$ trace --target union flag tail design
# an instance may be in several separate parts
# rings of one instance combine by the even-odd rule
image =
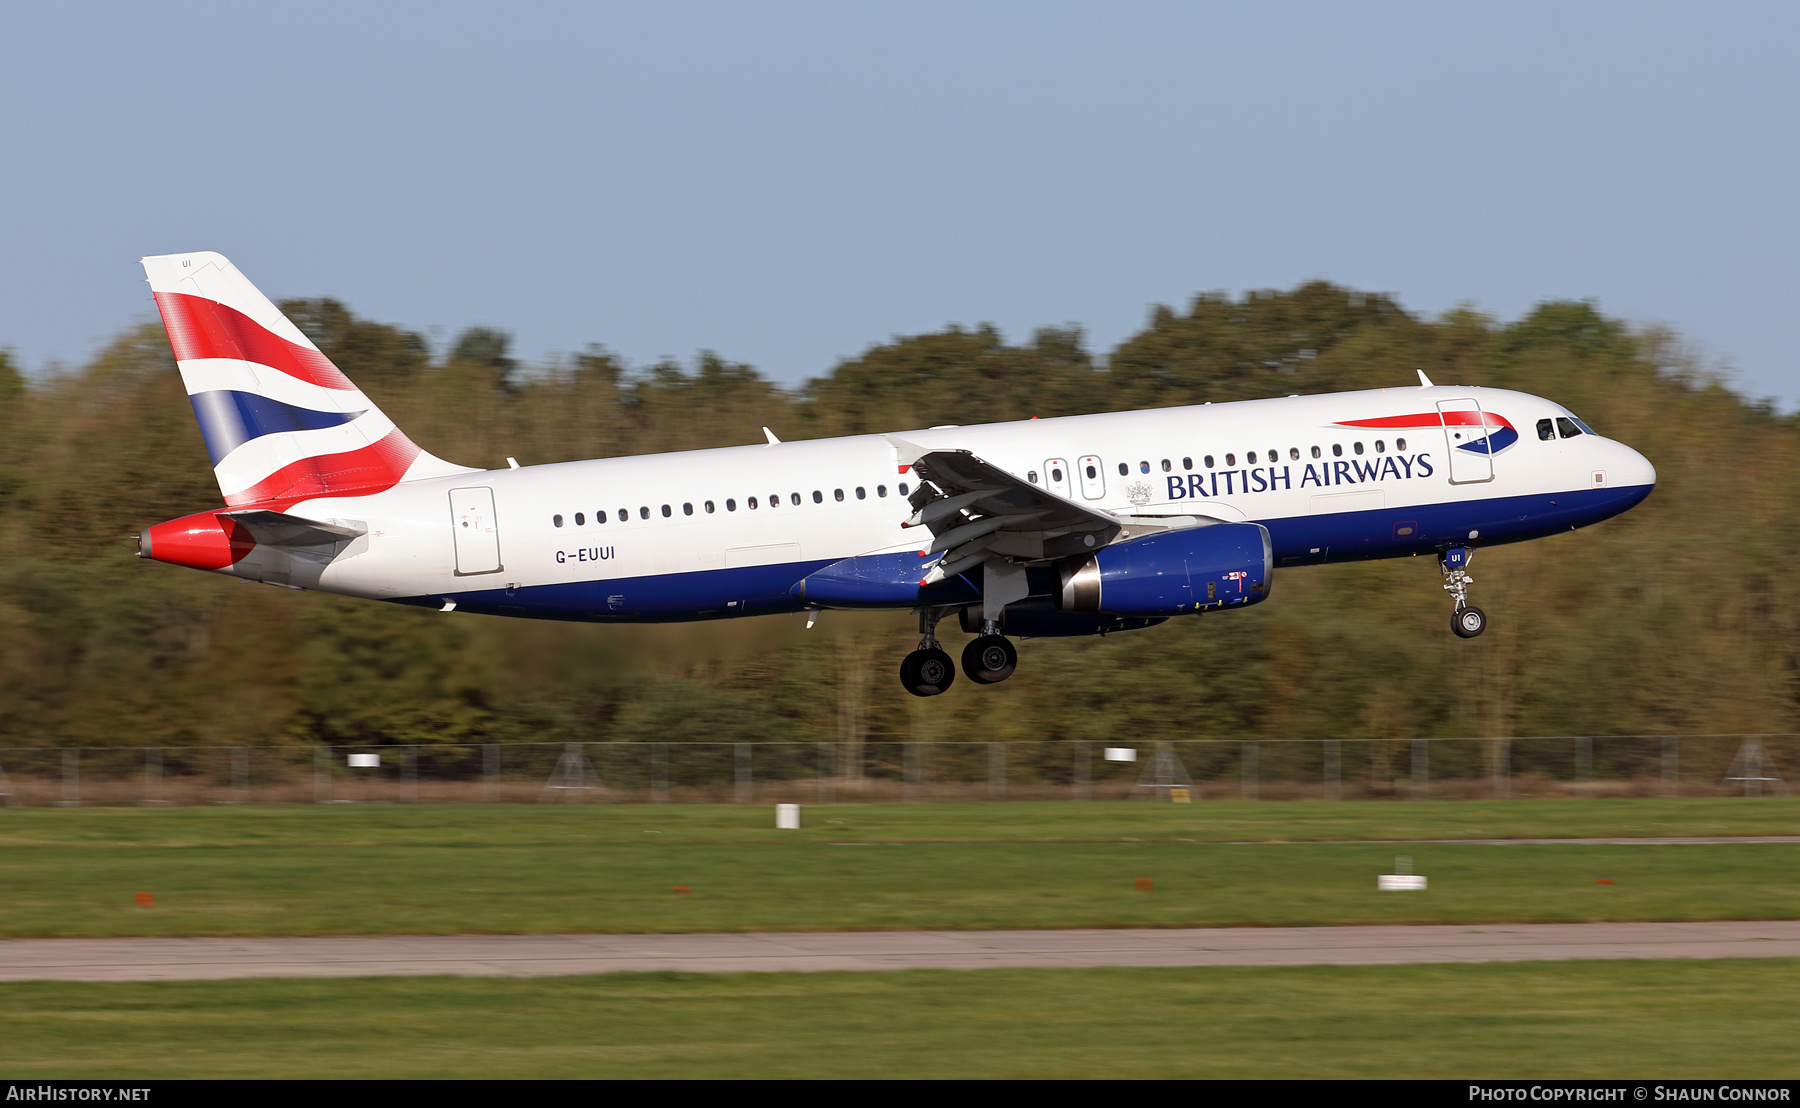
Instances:
[[[233,508],[256,506],[280,511],[297,502],[319,497],[369,495],[406,480],[471,472],[423,452],[223,256],[212,252],[145,257],[142,261],[226,503]]]

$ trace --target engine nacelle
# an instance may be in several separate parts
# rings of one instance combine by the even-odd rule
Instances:
[[[1161,616],[1254,604],[1266,598],[1272,582],[1273,558],[1269,531],[1256,523],[1222,523],[1159,533],[1108,546],[1061,569],[1057,608],[1070,613],[1107,613],[1120,616]]]

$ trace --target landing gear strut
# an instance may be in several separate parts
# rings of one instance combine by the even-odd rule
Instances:
[[[1440,559],[1440,569],[1445,578],[1444,589],[1451,593],[1454,601],[1452,630],[1458,637],[1473,638],[1481,634],[1486,628],[1487,618],[1482,610],[1467,603],[1465,590],[1474,581],[1465,570],[1472,557],[1472,551],[1463,547],[1457,547],[1444,552]]]
[[[941,614],[933,609],[921,609],[920,614],[921,641],[918,648],[906,656],[900,668],[901,681],[904,688],[913,695],[923,697],[939,695],[951,686],[955,678],[955,668],[950,657],[941,649],[935,635],[935,627]]]

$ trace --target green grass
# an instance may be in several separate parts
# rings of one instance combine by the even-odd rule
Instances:
[[[0,985],[0,1055],[11,1078],[256,1078],[1081,1077],[1790,1078],[1800,1076],[1799,1029],[1800,959],[1350,967],[1137,968],[792,974],[633,974],[524,980],[445,977],[110,984],[36,983]]]
[[[30,845],[202,845],[408,843],[637,843],[653,830],[663,843],[781,843],[843,841],[972,842],[1116,841],[1126,838],[1186,842],[1411,841],[1447,838],[1732,836],[1800,834],[1800,797],[1469,801],[1241,802],[1168,803],[1060,802],[852,804],[803,808],[803,829],[777,833],[770,805],[279,805],[152,808],[0,808],[0,848]]]
[[[1776,918],[1800,917],[1800,845],[1493,845],[1404,841],[1469,836],[1742,834],[1788,832],[1800,823],[1800,804],[1773,800],[1528,801],[1476,804],[1003,804],[847,806],[809,809],[806,830],[776,833],[769,809],[726,806],[546,807],[467,806],[88,810],[9,809],[0,813],[0,936],[47,936],[503,933],[1078,927]],[[1424,894],[1378,894],[1373,879],[1406,853],[1432,886]],[[1336,837],[1400,842],[1278,842]],[[134,906],[136,891],[155,893],[154,907]],[[1154,892],[1136,892],[1135,877],[1153,878]]]

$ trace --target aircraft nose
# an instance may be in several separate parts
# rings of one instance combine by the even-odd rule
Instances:
[[[1653,465],[1642,453],[1622,444],[1618,444],[1622,456],[1616,467],[1618,472],[1615,484],[1635,486],[1652,487],[1656,483],[1657,475]]]

